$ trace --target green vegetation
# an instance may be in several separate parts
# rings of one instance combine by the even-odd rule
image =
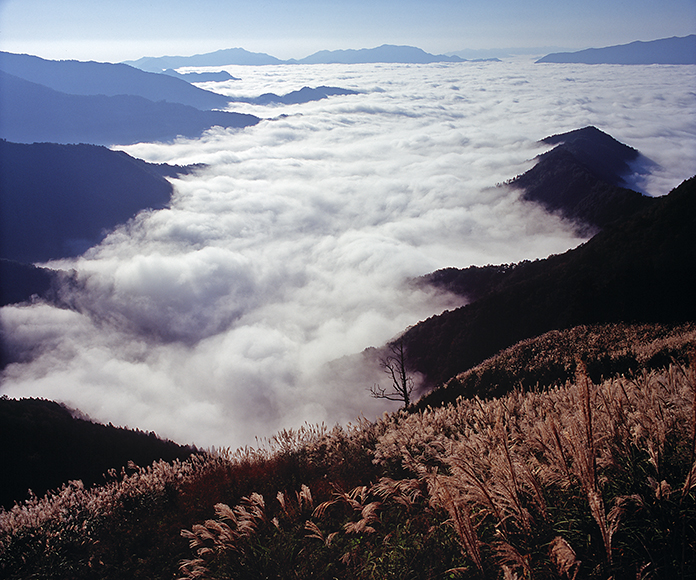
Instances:
[[[593,337],[597,348],[585,348],[584,361],[575,360],[572,379],[548,388],[516,389],[498,398],[460,398],[436,408],[411,409],[341,428],[308,427],[275,435],[263,448],[212,452],[180,461],[110,472],[111,482],[88,490],[75,481],[58,491],[0,513],[0,578],[328,578],[400,579],[453,578],[696,578],[696,358],[593,380],[590,371],[604,353],[618,353],[625,348],[650,360],[652,352],[689,352],[696,346],[692,329],[636,328],[610,326],[570,331],[518,345],[516,353],[502,353],[503,361],[533,361],[537,368],[571,356],[577,336]],[[545,343],[550,355],[534,350]]]

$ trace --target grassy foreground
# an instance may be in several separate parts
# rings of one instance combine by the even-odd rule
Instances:
[[[0,512],[0,578],[277,578],[378,579],[475,578],[696,578],[696,359],[592,382],[585,363],[576,361],[574,378],[548,389],[518,390],[486,400],[475,397],[411,413],[404,411],[343,428],[310,427],[278,434],[264,448],[214,452],[181,461],[111,472],[107,484],[88,490],[75,481],[56,492]]]

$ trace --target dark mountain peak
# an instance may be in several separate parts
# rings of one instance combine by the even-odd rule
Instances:
[[[524,190],[524,199],[541,203],[550,211],[560,211],[564,216],[592,229],[601,228],[612,222],[642,209],[650,203],[650,199],[626,187],[625,177],[632,173],[631,164],[639,158],[639,152],[593,126],[547,137],[540,142],[557,147],[539,156],[537,164],[524,174],[513,179],[509,184]]]

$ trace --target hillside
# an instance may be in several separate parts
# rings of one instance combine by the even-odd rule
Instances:
[[[624,178],[632,172],[631,165],[639,159],[639,152],[591,126],[542,139],[542,143],[556,146],[551,150],[539,156],[535,166],[508,183],[514,187],[524,190],[523,199],[540,203],[549,211],[557,212],[591,230],[601,229],[617,219],[623,219],[649,206],[653,200],[627,188]]]
[[[345,428],[310,427],[279,433],[262,448],[219,453],[127,471],[125,476],[87,490],[78,482],[0,513],[0,576],[9,579],[39,578],[82,579],[260,578],[342,580],[464,578],[574,578],[627,580],[648,573],[657,578],[696,577],[696,490],[693,423],[696,359],[687,365],[679,364],[593,383],[582,363],[568,382],[555,388],[513,392],[499,399],[462,399],[443,407],[409,414],[403,411]],[[624,327],[619,334],[608,327],[593,329],[593,334],[610,352],[664,350],[652,337],[667,336],[662,329]],[[515,356],[544,365],[573,359],[574,339],[587,331],[580,329],[540,342],[519,344]],[[670,344],[694,347],[694,329],[668,332]],[[589,369],[600,349],[588,349],[585,363]],[[491,365],[503,368],[511,359],[507,352]],[[538,347],[553,345],[546,358]]]
[[[256,124],[260,119],[251,115],[219,111],[203,111],[191,106],[167,102],[154,102],[139,96],[121,94],[116,96],[92,95],[74,95],[63,93],[0,71],[0,83],[2,87],[0,94],[0,138],[22,143],[43,142],[66,143],[87,143],[107,145],[136,143],[146,141],[170,141],[178,136],[197,137],[204,131],[214,126],[240,128]]]
[[[693,299],[693,289],[696,282],[696,238],[692,235],[696,224],[696,178],[691,178],[667,195],[657,199],[646,209],[625,220],[616,222],[576,249],[542,260],[489,268],[475,273],[478,278],[477,300],[463,307],[430,318],[407,330],[403,336],[412,370],[424,373],[427,389],[440,384],[516,342],[542,334],[550,330],[568,328],[578,325],[617,322],[649,322],[676,323],[696,321],[696,303]],[[463,282],[457,283],[457,270],[433,275],[429,280],[446,289],[463,289],[474,280],[471,273],[465,274]]]
[[[49,490],[57,489],[70,480],[81,480],[86,487],[104,483],[107,471],[113,469],[119,472],[131,462],[145,467],[156,461],[185,460],[195,449],[159,439],[155,434],[103,425],[75,416],[68,408],[51,401],[36,399],[15,400],[2,397],[0,401],[0,460],[3,466],[3,476],[0,480],[0,506],[8,510],[17,502],[28,500],[28,489],[41,498]]]
[[[677,65],[696,64],[696,34],[683,37],[674,37],[645,42],[638,41],[623,45],[618,45],[601,48],[592,48],[575,52],[565,52],[548,54],[537,61],[539,63],[568,63],[601,64],[643,65],[658,64]]]
[[[497,353],[479,364],[451,378],[442,386],[422,396],[411,410],[421,410],[454,404],[459,397],[485,399],[502,396],[517,389],[532,390],[541,387],[560,386],[573,379],[577,371],[579,361],[583,361],[588,375],[593,382],[599,384],[604,380],[619,375],[633,375],[665,367],[674,362],[688,364],[690,355],[696,348],[696,322],[679,325],[613,323],[604,325],[583,325],[564,330],[554,330],[522,341]]]
[[[201,110],[222,109],[228,105],[228,99],[222,95],[201,89],[180,78],[148,72],[123,64],[117,64],[69,60],[57,61],[44,59],[31,55],[0,52],[0,70],[14,76],[49,88],[59,92],[74,95],[102,95],[106,96],[129,95],[138,96],[154,102],[163,101],[191,106]]]
[[[0,306],[30,301],[33,297],[51,300],[54,288],[58,281],[56,272],[49,269],[37,267],[33,265],[0,258]],[[2,345],[0,342],[0,368],[4,367],[6,363]]]
[[[41,262],[59,258],[76,256],[101,240],[107,232],[119,224],[126,222],[138,212],[147,208],[161,208],[169,203],[172,187],[165,177],[187,172],[187,168],[150,164],[121,152],[94,145],[61,145],[50,143],[20,144],[0,141],[0,258],[26,263]]]

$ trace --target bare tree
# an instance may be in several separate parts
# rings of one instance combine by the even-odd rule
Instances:
[[[384,371],[392,379],[392,390],[388,392],[386,389],[380,388],[379,384],[375,384],[370,390],[371,394],[374,398],[386,399],[392,401],[403,401],[404,407],[408,407],[410,403],[410,395],[414,387],[414,382],[412,377],[407,373],[406,366],[406,357],[404,344],[402,339],[389,344],[390,354],[380,360],[380,364]]]

